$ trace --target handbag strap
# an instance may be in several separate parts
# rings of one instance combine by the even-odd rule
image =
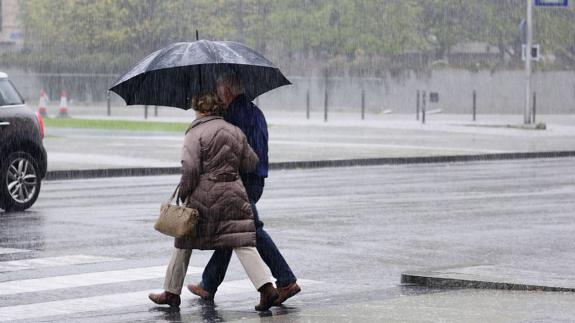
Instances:
[[[178,192],[180,188],[180,184],[177,185],[169,200],[170,205],[174,199],[175,197],[176,199],[176,205],[180,206],[179,199],[180,198],[176,198]],[[189,202],[189,195],[184,201],[184,205],[187,205]]]
[[[171,195],[168,201],[171,204],[174,199],[176,196],[180,186],[180,184],[178,184],[175,189],[173,193]],[[176,202],[179,206],[179,200],[180,199],[176,200]]]

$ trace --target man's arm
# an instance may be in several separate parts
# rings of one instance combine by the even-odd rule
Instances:
[[[248,143],[245,135],[241,134],[242,140],[242,153],[240,163],[240,170],[239,168],[240,173],[249,173],[254,171],[258,162],[258,157]]]

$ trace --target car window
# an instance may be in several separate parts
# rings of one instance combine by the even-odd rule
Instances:
[[[4,79],[0,81],[0,106],[7,105],[14,105],[23,104],[24,102],[22,98],[10,81]]]

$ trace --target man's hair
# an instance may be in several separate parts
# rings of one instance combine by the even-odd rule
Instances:
[[[225,112],[225,108],[223,103],[219,100],[218,96],[214,93],[206,93],[195,96],[192,100],[192,107],[194,110],[209,116],[222,116]]]
[[[240,78],[237,74],[233,73],[230,73],[219,76],[217,79],[217,84],[222,84],[228,87],[233,95],[236,96],[245,93],[245,89],[243,84]]]

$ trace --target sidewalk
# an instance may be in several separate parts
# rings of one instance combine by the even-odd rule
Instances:
[[[377,115],[366,114],[366,120],[360,120],[360,114],[332,112],[325,123],[322,112],[313,112],[308,120],[305,116],[305,111],[265,111],[269,126],[270,146],[270,163],[349,160],[360,159],[403,158],[449,156],[458,156],[567,151],[575,151],[575,115],[552,115],[538,116],[538,120],[547,124],[547,130],[536,130],[506,127],[510,125],[521,126],[522,115],[478,115],[478,122],[472,122],[469,115],[450,115],[438,114],[428,115],[426,125],[416,120],[414,115],[383,114]],[[113,131],[82,129],[47,128],[45,143],[49,156],[49,171],[64,170],[178,167],[183,134],[154,132]],[[70,114],[75,118],[137,120],[144,120],[141,108],[135,107],[114,108],[113,112],[120,115],[106,116],[106,107],[70,108]],[[172,122],[193,121],[193,112],[164,108],[158,117],[153,117],[153,108],[150,108],[148,121]]]

